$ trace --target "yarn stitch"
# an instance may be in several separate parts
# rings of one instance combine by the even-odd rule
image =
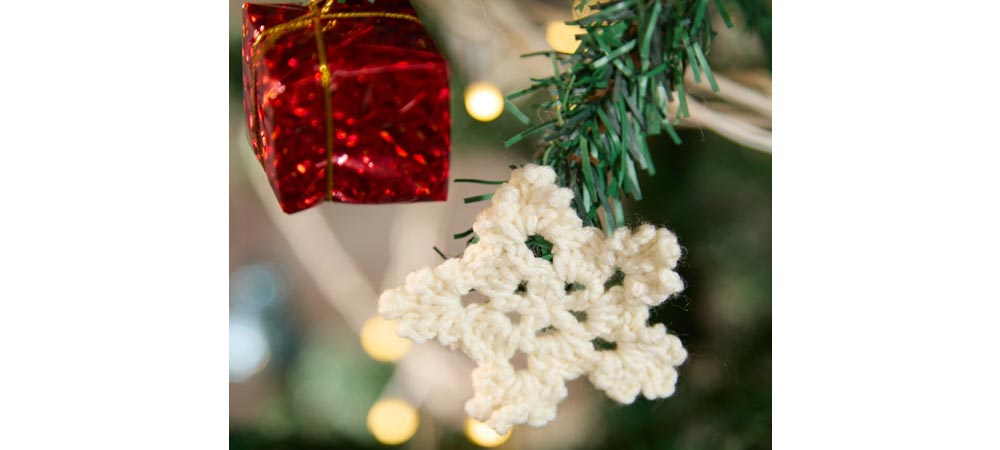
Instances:
[[[592,384],[620,403],[630,404],[640,392],[648,399],[669,397],[674,391],[678,367],[688,355],[677,337],[667,333],[663,324],[646,325],[650,309],[683,289],[683,282],[674,270],[681,253],[676,237],[668,230],[645,224],[633,232],[622,228],[606,238],[600,229],[584,226],[571,207],[572,191],[555,185],[555,173],[550,167],[530,165],[512,172],[511,179],[495,192],[491,206],[479,213],[473,227],[480,241],[467,247],[460,258],[450,258],[434,268],[425,267],[408,275],[403,286],[384,292],[379,299],[379,314],[397,322],[397,334],[420,343],[432,338],[453,349],[460,347],[477,365],[471,374],[475,396],[465,404],[466,413],[502,434],[515,424],[542,426],[555,418],[558,403],[567,396],[566,381],[587,374]],[[526,244],[529,237],[538,235],[553,244],[551,262],[536,256]],[[487,302],[464,305],[461,298],[473,289],[489,298]],[[519,350],[527,356],[527,369],[517,370],[510,361]],[[604,287],[618,270],[624,275],[619,286]]]

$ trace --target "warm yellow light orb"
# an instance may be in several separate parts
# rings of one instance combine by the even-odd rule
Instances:
[[[465,91],[465,106],[470,116],[479,121],[486,122],[494,120],[503,112],[504,106],[504,100],[503,95],[499,89],[493,84],[486,82],[477,82],[468,86]]]
[[[504,435],[500,435],[484,423],[471,418],[467,418],[465,426],[465,435],[474,443],[483,447],[495,447],[503,444],[510,438],[512,430],[508,430]]]
[[[546,40],[552,49],[562,53],[574,53],[581,42],[576,39],[576,35],[584,33],[583,29],[576,25],[568,25],[562,22],[554,21],[548,24],[546,30]]]
[[[374,404],[367,415],[367,427],[378,442],[388,445],[397,445],[407,441],[415,434],[419,424],[419,418],[415,408],[402,400],[392,399],[384,399]]]
[[[360,339],[362,347],[369,356],[379,361],[390,362],[398,360],[408,352],[412,345],[410,340],[399,337],[395,331],[395,322],[387,320],[378,315],[370,319],[364,324],[360,333]]]

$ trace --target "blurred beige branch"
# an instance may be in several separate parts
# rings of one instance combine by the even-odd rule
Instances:
[[[536,0],[420,0],[416,2],[434,16],[444,35],[444,46],[455,59],[454,63],[474,81],[485,79],[498,85],[505,93],[528,87],[530,77],[549,76],[552,70],[550,60],[543,58],[521,58],[520,54],[549,49],[543,30],[548,22],[572,20],[570,1],[561,9],[548,3]],[[689,72],[686,79],[693,96],[688,97],[690,116],[681,121],[681,126],[705,128],[743,146],[767,153],[771,153],[771,112],[770,75],[764,71],[744,71],[738,74],[746,83],[717,72],[716,79],[720,92],[712,93],[706,83],[695,84]]]
[[[308,209],[292,215],[285,214],[280,208],[262,171],[258,170],[259,163],[252,157],[253,152],[244,140],[238,152],[251,185],[268,217],[288,243],[291,250],[324,296],[335,308],[355,334],[359,333],[365,321],[376,313],[373,300],[378,297],[374,287],[342,245],[317,209]]]
[[[294,254],[326,300],[346,322],[355,335],[359,334],[364,323],[376,314],[375,306],[378,295],[372,283],[342,244],[317,207],[289,215],[281,211],[265,177],[246,142],[241,142],[238,152],[253,189],[272,224],[276,227]],[[423,404],[441,421],[459,427],[465,417],[461,407],[471,393],[471,386],[467,377],[460,376],[471,371],[472,367],[468,361],[436,345],[421,345],[413,348],[400,362],[394,378],[403,385],[412,388],[409,395],[416,404]],[[402,205],[397,210],[390,228],[390,255],[383,285],[400,283],[409,269],[425,262],[420,255],[426,255],[427,235],[435,236],[441,233],[444,219],[448,217],[449,203]]]

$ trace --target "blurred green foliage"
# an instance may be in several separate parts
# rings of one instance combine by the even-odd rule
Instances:
[[[681,337],[690,356],[681,369],[677,391],[670,399],[656,401],[638,400],[633,405],[621,406],[607,399],[599,410],[606,428],[600,439],[589,441],[587,449],[759,449],[771,447],[771,333],[770,300],[771,285],[770,156],[740,147],[714,135],[692,130],[684,132],[681,147],[659,138],[651,143],[659,174],[639,180],[650,195],[640,203],[629,205],[629,225],[647,222],[669,227],[677,234],[686,252],[678,269],[688,285],[684,293],[655,309],[650,321],[662,323]],[[288,383],[289,392],[281,393],[292,406],[281,433],[239,428],[231,430],[231,449],[285,449],[379,448],[371,439],[346,431],[345,425],[363,433],[363,415],[388,374],[387,366],[376,364],[349,348],[305,349],[301,355],[314,355],[289,375],[291,380],[304,377],[323,381],[333,387],[321,392],[341,392],[335,397],[305,398],[290,389],[297,383]],[[478,449],[455,430],[448,430],[440,437],[441,449]],[[316,413],[301,408],[334,408],[321,414],[331,421],[323,426],[308,422]],[[353,423],[343,413],[357,415]]]
[[[767,69],[771,70],[772,44],[772,37],[771,33],[772,29],[771,4],[769,0],[730,0],[730,3],[735,4],[736,8],[731,7],[728,9],[741,11],[742,15],[743,29],[747,32],[755,34],[761,39],[763,49],[767,58]]]
[[[676,233],[685,251],[678,271],[688,286],[682,294],[655,309],[650,321],[663,323],[681,338],[690,355],[681,370],[676,394],[665,401],[638,401],[632,406],[608,410],[609,428],[614,430],[604,442],[597,443],[591,448],[709,449],[753,449],[770,447],[771,347],[770,293],[771,287],[770,155],[742,148],[715,135],[693,130],[683,133],[683,145],[677,146],[661,138],[651,145],[659,174],[641,179],[643,190],[651,194],[641,202],[629,206],[631,226],[641,221],[667,226]]]
[[[696,129],[680,131],[681,146],[659,136],[648,141],[658,175],[640,175],[639,180],[645,199],[626,206],[626,224],[632,226],[646,222],[668,227],[676,233],[685,251],[678,270],[688,286],[683,293],[654,310],[650,321],[662,323],[681,338],[690,355],[681,369],[676,393],[670,399],[655,401],[641,399],[626,407],[605,399],[599,411],[605,430],[582,449],[770,449],[771,434],[771,156],[738,146],[713,134]],[[282,375],[268,412],[255,427],[235,426],[229,431],[231,450],[322,449],[361,449],[382,448],[364,433],[364,415],[388,376],[390,366],[371,361],[355,349],[322,346],[297,349]],[[453,151],[464,152],[488,142],[514,160],[527,160],[533,148],[529,141],[512,150],[500,150],[502,138],[514,135],[522,126],[508,114],[486,125],[466,116],[459,95],[453,95]],[[744,12],[744,28],[759,35],[765,44],[770,69],[770,2],[755,0],[732,0]],[[238,40],[230,45],[230,82],[232,102],[239,105],[242,95]],[[437,439],[441,449],[477,449],[457,430],[439,429]],[[462,74],[453,74],[453,92],[461,92]],[[336,397],[314,397],[302,385]],[[315,417],[326,417],[323,423],[315,423]],[[484,203],[467,206],[480,209]],[[319,341],[335,343],[333,338]]]

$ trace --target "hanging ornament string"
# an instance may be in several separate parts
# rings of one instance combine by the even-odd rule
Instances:
[[[264,54],[274,46],[277,39],[290,32],[313,26],[317,46],[318,72],[324,94],[323,99],[325,122],[325,158],[326,200],[332,200],[333,181],[332,166],[334,136],[331,83],[332,75],[327,64],[325,44],[321,33],[326,30],[321,27],[323,21],[330,21],[328,26],[334,26],[338,19],[388,18],[386,19],[408,20],[422,25],[419,18],[410,14],[387,12],[351,12],[329,13],[335,0],[310,0],[308,13],[295,19],[264,30],[257,35],[253,44],[255,58],[251,74],[253,86],[257,86],[257,67]],[[261,117],[260,104],[257,100],[257,89],[252,90],[254,109],[254,114]],[[258,128],[253,132],[259,148],[264,148],[264,143]],[[254,120],[254,127],[259,127],[259,120]]]
[[[310,13],[314,27],[314,33],[317,45],[317,55],[321,77],[321,86],[323,90],[324,117],[325,123],[325,142],[326,154],[325,158],[326,200],[332,200],[332,193],[333,181],[331,164],[333,141],[333,129],[332,106],[330,87],[331,76],[327,63],[325,47],[321,25],[322,10],[317,14],[318,1],[310,1]],[[332,0],[328,0],[322,11],[327,10],[332,5]],[[335,24],[334,20],[331,25]]]

